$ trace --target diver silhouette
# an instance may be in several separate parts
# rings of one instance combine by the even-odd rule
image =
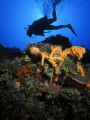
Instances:
[[[46,30],[56,30],[64,28],[67,28],[71,30],[76,37],[77,35],[73,28],[71,24],[64,25],[60,25],[56,26],[52,25],[51,24],[57,20],[56,11],[56,6],[54,3],[53,8],[53,15],[52,13],[53,18],[48,19],[47,16],[45,16],[41,18],[40,19],[33,22],[31,26],[30,24],[27,30],[27,34],[30,38],[33,34],[36,35],[44,36],[44,33],[48,33],[43,31]]]

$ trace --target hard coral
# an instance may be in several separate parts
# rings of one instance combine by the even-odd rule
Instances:
[[[55,57],[60,56],[60,55],[62,52],[62,46],[51,46],[51,52],[50,57]]]
[[[84,77],[85,75],[85,71],[84,71],[82,66],[78,63],[77,64],[77,69],[78,71],[81,75],[82,76]]]
[[[47,59],[48,59],[48,54],[47,54],[43,52],[40,53],[42,59],[41,62],[42,67],[44,64],[44,60]]]
[[[28,51],[35,55],[40,55],[42,59],[41,58],[41,63],[43,67],[45,63],[45,59],[48,60],[48,61],[52,66],[53,67],[55,72],[54,71],[56,78],[55,76],[56,81],[59,73],[59,70],[57,62],[58,60],[59,66],[60,67],[62,67],[64,61],[67,56],[69,55],[77,57],[79,61],[83,56],[83,53],[84,55],[86,51],[85,48],[76,46],[72,46],[71,48],[66,49],[62,51],[62,47],[60,46],[52,46],[51,49],[51,54],[46,53],[39,50],[39,48],[35,47],[31,47],[29,50],[31,51]],[[78,72],[80,72],[81,76],[85,76],[85,73],[81,65],[80,66],[78,62],[77,67]]]
[[[77,57],[79,61],[83,56],[84,53],[85,55],[86,49],[85,48],[76,46],[74,46],[69,49],[69,50],[71,54],[72,55],[78,56]]]
[[[83,57],[83,53],[84,55],[86,51],[85,48],[76,46],[72,46],[71,48],[66,49],[63,51],[62,52],[60,56],[59,55],[58,60],[62,60],[63,61],[65,57],[67,57],[69,55],[76,56],[78,59],[79,60]]]
[[[29,47],[29,51],[31,54],[38,55],[39,51],[40,52],[39,48],[35,47],[31,47],[30,49]]]

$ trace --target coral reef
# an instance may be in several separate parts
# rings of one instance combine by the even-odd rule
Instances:
[[[65,120],[69,119],[74,120],[89,120],[90,118],[90,74],[89,76],[90,70],[90,64],[84,64],[83,59],[85,53],[86,55],[86,50],[84,47],[76,46],[63,47],[62,45],[56,45],[49,43],[39,43],[37,44],[33,44],[28,46],[26,50],[18,55],[17,53],[17,56],[13,54],[13,59],[10,57],[4,57],[2,56],[0,59],[0,119],[3,120],[16,120],[20,119],[25,120]],[[8,53],[11,57],[11,52]],[[57,38],[56,36],[55,39]]]
[[[41,57],[41,65],[44,66],[45,62],[45,58],[53,67],[55,72],[54,72],[56,76],[56,81],[59,74],[60,69],[62,69],[63,63],[65,59],[68,55],[76,56],[79,61],[83,56],[83,53],[84,55],[86,51],[85,48],[76,46],[74,46],[70,48],[66,49],[62,51],[62,46],[51,46],[51,53],[50,54],[40,51],[39,48],[31,46],[33,47],[29,48],[29,52],[32,54],[36,55],[40,55]],[[85,74],[85,73],[82,67],[79,63],[78,61],[77,64],[77,69],[79,73],[80,71],[80,73],[84,78]],[[58,64],[57,62],[58,60]]]

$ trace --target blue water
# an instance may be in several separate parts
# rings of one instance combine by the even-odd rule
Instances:
[[[78,35],[78,37],[75,37],[70,30],[66,29],[56,30],[58,31],[53,31],[44,35],[46,37],[34,36],[31,38],[28,37],[24,28],[25,27],[33,22],[33,21],[38,19],[44,15],[44,10],[42,6],[42,2],[35,2],[35,0],[0,0],[0,43],[7,47],[17,47],[23,50],[24,49],[26,48],[29,43],[33,43],[44,40],[45,38],[50,36],[52,35],[61,34],[67,36],[65,37],[69,37],[73,45],[84,45],[85,47],[90,49],[90,13],[89,15],[90,7],[90,0],[63,0],[63,1],[60,6],[59,4],[57,7],[57,16],[58,20],[52,25],[66,24],[71,23]],[[49,5],[48,12],[48,17],[51,17],[50,7]],[[46,0],[47,2],[48,4],[48,0]],[[40,0],[42,1],[44,0]]]

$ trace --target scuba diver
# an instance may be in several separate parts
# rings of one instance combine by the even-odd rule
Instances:
[[[75,36],[77,36],[77,35],[73,28],[71,24],[64,25],[60,25],[56,26],[52,25],[51,24],[57,20],[56,13],[56,4],[53,4],[53,14],[52,15],[53,17],[49,19],[48,20],[47,16],[45,16],[41,18],[40,19],[33,22],[31,26],[30,24],[27,30],[27,34],[30,38],[33,34],[35,35],[44,36],[44,33],[48,33],[43,31],[45,30],[56,30],[64,28],[67,28],[72,31]]]

